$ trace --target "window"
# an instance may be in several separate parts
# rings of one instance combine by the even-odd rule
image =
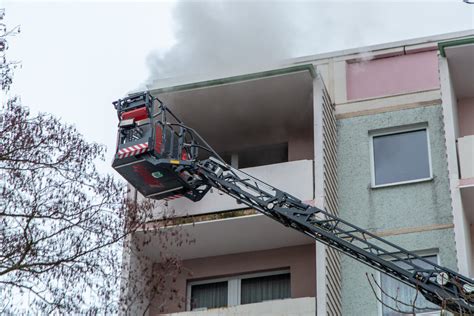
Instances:
[[[283,274],[241,279],[241,304],[245,304],[254,303],[271,300],[289,298],[290,296],[290,274]]]
[[[190,282],[188,285],[188,310],[203,310],[215,308],[262,302],[265,301],[289,298],[291,297],[291,281],[290,274],[288,270],[275,271],[237,276],[229,278],[224,278]]]
[[[373,187],[395,184],[415,182],[430,179],[432,178],[429,148],[428,132],[426,128],[406,130],[395,133],[372,135],[372,161],[373,165],[372,180]]]
[[[213,283],[193,285],[191,288],[191,295],[192,309],[213,308],[223,307],[227,306],[227,296],[228,286],[227,282],[216,282],[218,283]]]
[[[397,298],[398,301],[409,304],[412,304],[416,296],[415,307],[427,308],[419,311],[420,314],[431,311],[439,310],[439,307],[426,300],[421,293],[416,294],[416,289],[413,288],[385,274],[380,274],[380,283],[381,287],[387,295],[386,295],[382,294],[382,316],[397,316],[404,315],[413,311],[412,307],[397,303],[392,299],[388,295]],[[434,263],[437,263],[437,256],[435,255],[423,257],[425,259]],[[428,266],[425,262],[420,260],[414,260],[414,263],[423,268]],[[401,262],[394,261],[396,264],[407,269],[407,267]],[[388,306],[405,313],[396,312],[392,310]]]

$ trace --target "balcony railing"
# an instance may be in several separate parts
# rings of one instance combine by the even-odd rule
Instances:
[[[468,135],[470,136],[465,136],[458,139],[458,149],[460,169],[460,179],[470,179],[474,178],[474,135]]]
[[[279,189],[289,193],[304,201],[313,199],[313,160],[299,160],[294,161],[243,169],[241,170]],[[173,214],[177,216],[197,215],[202,214],[241,209],[246,207],[237,203],[234,199],[214,189],[210,192],[199,202],[193,202],[185,198],[180,198],[175,200],[169,201],[163,209],[157,210],[157,218],[163,210],[168,214]]]
[[[219,308],[202,311],[194,311],[166,314],[168,316],[241,316],[271,316],[314,316],[316,311],[315,301],[315,297],[304,297],[306,298],[301,298],[278,300],[236,306],[223,308]]]

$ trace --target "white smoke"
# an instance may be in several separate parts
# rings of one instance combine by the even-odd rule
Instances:
[[[176,45],[162,56],[151,54],[148,59],[148,63],[152,71],[152,79],[159,77],[169,77],[184,74],[215,73],[223,70],[231,72],[236,69],[257,67],[290,57],[296,42],[295,34],[296,26],[288,9],[294,10],[294,6],[284,2],[241,2],[233,1],[189,2],[181,1],[175,8],[175,20],[177,24]]]
[[[377,1],[244,1],[194,1],[179,1],[174,10],[176,44],[164,54],[151,53],[147,60],[150,70],[148,85],[158,79],[187,75],[243,73],[248,70],[262,68],[280,63],[284,59],[305,55],[399,40],[472,28],[472,10],[461,3],[420,1],[416,2],[390,1],[381,0]],[[440,25],[439,21],[447,19],[454,23]],[[451,30],[445,25],[452,25]]]

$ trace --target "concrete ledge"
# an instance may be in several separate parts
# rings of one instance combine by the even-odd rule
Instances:
[[[313,297],[304,297],[306,298],[301,298],[278,300],[263,302],[259,303],[242,305],[224,308],[219,308],[202,311],[193,311],[167,314],[163,314],[169,316],[236,316],[240,315],[244,316],[314,316],[316,311],[316,299]]]
[[[382,113],[414,108],[441,104],[441,95],[439,89],[422,92],[390,96],[366,100],[355,101],[336,105],[336,118],[339,119]]]
[[[439,224],[437,225],[433,225],[414,227],[410,227],[380,231],[373,233],[376,235],[380,237],[384,237],[389,236],[405,234],[422,232],[431,231],[435,230],[450,229],[454,228],[454,224]]]

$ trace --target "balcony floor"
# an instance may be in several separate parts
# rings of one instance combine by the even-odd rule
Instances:
[[[180,246],[170,246],[174,248],[167,249],[181,257],[183,260],[245,252],[265,250],[314,243],[313,239],[281,224],[261,214],[252,215],[208,221],[198,222],[194,224],[185,224],[180,227],[192,237],[196,241],[191,244],[184,244]],[[143,250],[146,255],[155,260],[159,260],[160,245],[158,239],[147,245]],[[140,239],[140,231],[136,237]]]

